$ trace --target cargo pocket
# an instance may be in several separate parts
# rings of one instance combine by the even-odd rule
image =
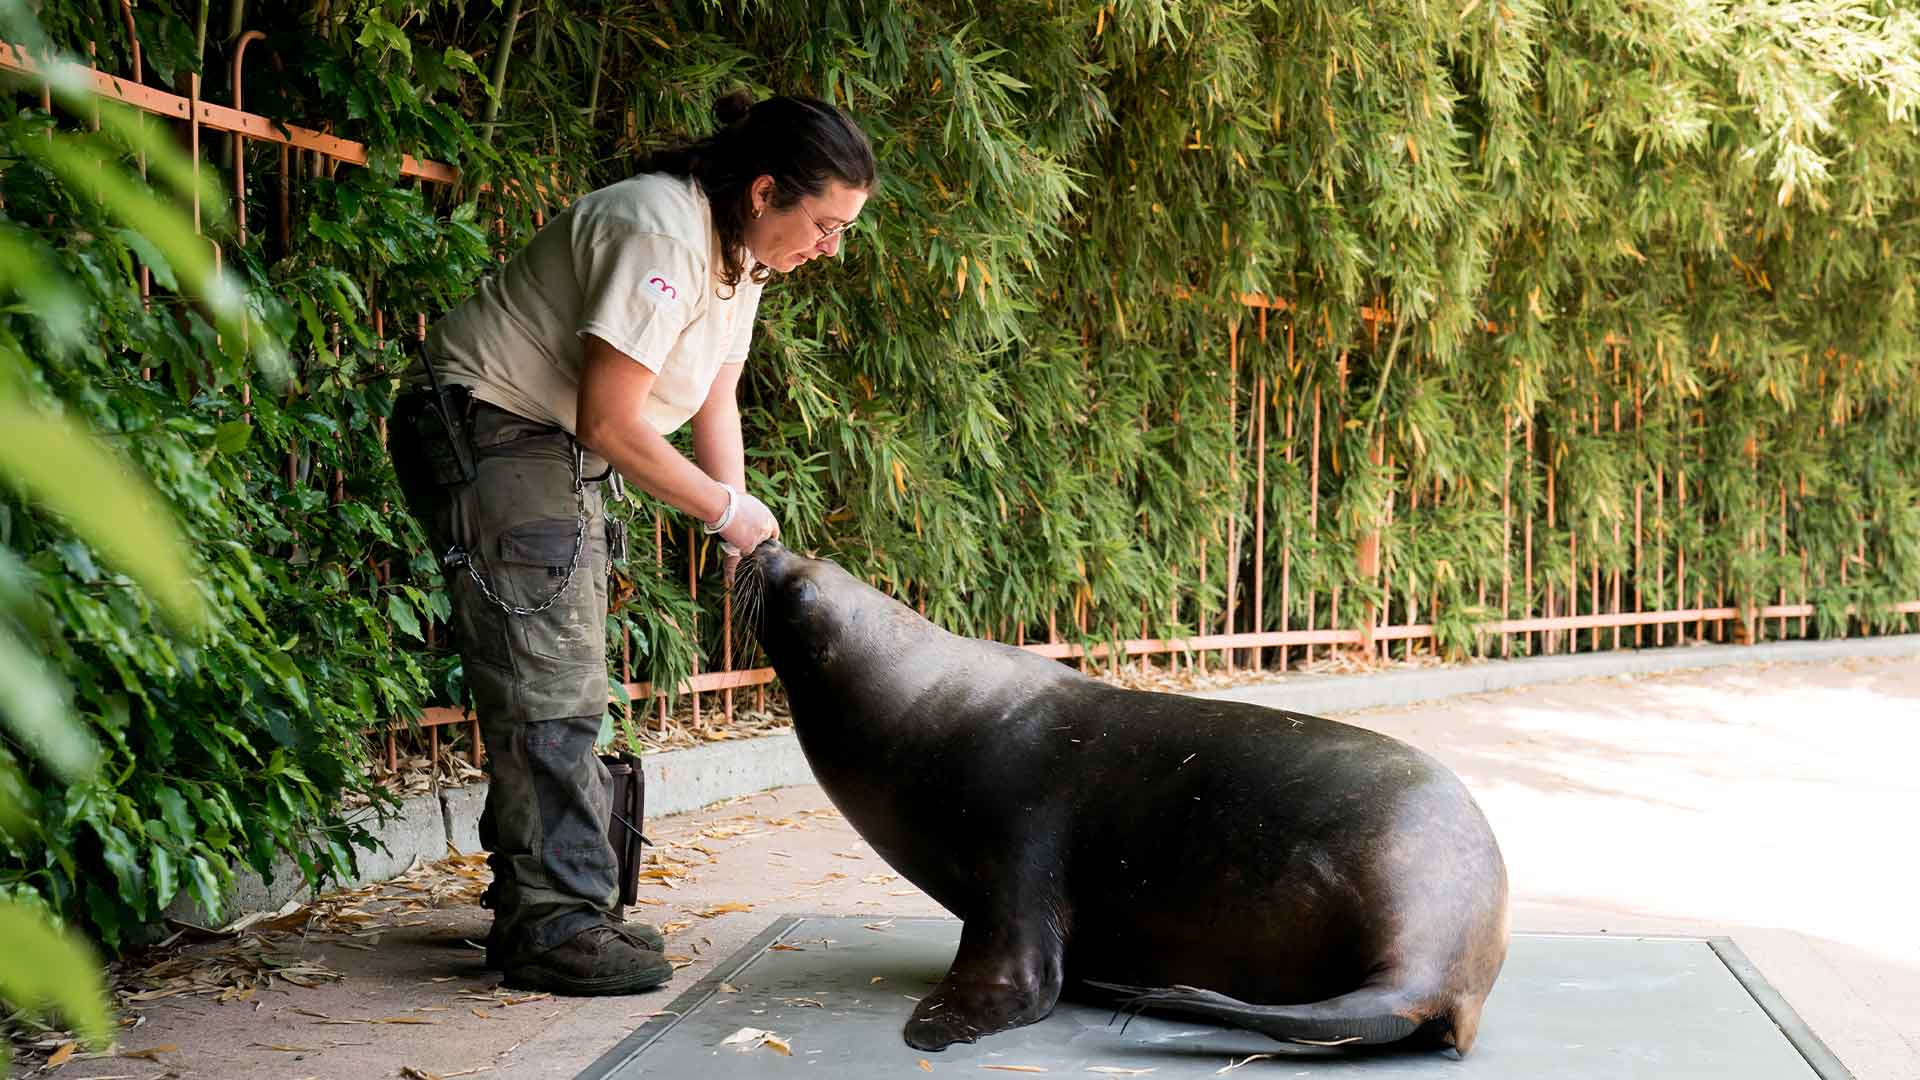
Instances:
[[[597,566],[603,561],[604,541],[590,527],[581,541],[576,565],[575,544],[580,528],[577,518],[532,520],[503,531],[497,539],[497,590],[510,606],[532,609],[553,602],[538,613],[507,616],[509,639],[522,656],[569,666],[605,667],[605,618],[594,586]]]

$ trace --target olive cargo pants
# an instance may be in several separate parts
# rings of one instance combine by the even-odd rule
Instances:
[[[440,484],[413,418],[432,405],[416,391],[397,401],[388,445],[403,492],[442,566],[451,601],[453,631],[481,729],[490,784],[480,824],[480,840],[489,852],[494,881],[488,892],[498,941],[522,940],[537,951],[552,947],[600,920],[617,904],[616,858],[606,833],[611,807],[609,776],[593,747],[609,702],[606,644],[608,554],[602,486],[587,479],[605,472],[605,464],[590,454],[580,461],[570,435],[474,400],[465,409],[476,474],[470,483]]]

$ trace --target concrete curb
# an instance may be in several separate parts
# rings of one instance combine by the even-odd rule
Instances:
[[[1772,643],[1746,646],[1702,645],[1481,662],[1460,666],[1348,675],[1281,675],[1263,684],[1194,693],[1198,697],[1240,701],[1310,713],[1342,713],[1578,679],[1767,663],[1809,663],[1842,659],[1920,656],[1920,634],[1825,641]],[[644,755],[647,819],[694,810],[733,797],[814,781],[795,736],[791,732]],[[389,879],[405,871],[417,857],[440,859],[450,845],[462,852],[479,851],[478,820],[488,790],[483,782],[404,800],[400,814],[369,826],[386,849],[360,853],[360,875],[335,887],[349,888]],[[295,865],[282,858],[271,887],[249,869],[238,872],[226,919],[254,911],[270,911],[308,894]],[[183,896],[167,909],[168,917],[205,926],[205,914]]]

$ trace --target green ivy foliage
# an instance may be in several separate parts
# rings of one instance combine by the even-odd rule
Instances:
[[[332,809],[341,793],[366,790],[361,732],[460,692],[454,660],[425,640],[447,605],[433,562],[398,503],[378,439],[402,357],[393,339],[452,304],[568,196],[622,176],[639,151],[710,128],[710,100],[731,88],[818,94],[848,107],[875,141],[884,179],[846,253],[769,289],[744,391],[751,483],[781,515],[784,531],[964,633],[1100,638],[1187,633],[1249,627],[1257,572],[1266,626],[1354,626],[1372,611],[1429,621],[1450,654],[1500,649],[1477,628],[1500,614],[1590,612],[1595,571],[1653,607],[1811,599],[1816,635],[1901,628],[1891,604],[1920,597],[1920,407],[1914,359],[1920,20],[1886,0],[1728,5],[1519,0],[1448,5],[1058,0],[997,5],[509,0],[322,0],[296,8],[248,52],[247,107],[370,144],[367,169],[292,158],[283,221],[277,147],[247,145],[246,242],[219,218],[210,227],[292,357],[291,384],[275,387],[234,363],[149,251],[17,152],[47,121],[28,106],[8,122],[7,217],[84,284],[96,315],[59,345],[27,310],[6,315],[33,355],[37,390],[115,435],[180,509],[221,629],[189,645],[158,631],[145,601],[34,512],[9,509],[4,540],[28,556],[52,651],[115,761],[96,790],[43,793],[42,834],[0,870],[113,936],[186,887],[212,897],[235,856],[261,867],[284,848],[314,877],[343,867],[357,838]],[[650,558],[656,507],[637,507],[630,595],[614,618],[632,637],[636,676],[667,685],[720,654],[715,558],[669,513],[663,562]],[[137,9],[153,80],[178,88],[197,66],[210,101],[228,100],[232,1],[200,5],[154,0]],[[113,2],[83,0],[48,18],[56,37],[119,71],[130,52]],[[398,177],[401,153],[453,163],[464,178],[453,190]],[[1364,574],[1357,552],[1379,535],[1380,577]],[[219,139],[206,166],[224,181],[235,161]],[[1284,299],[1261,320],[1242,292]],[[141,266],[157,280],[151,308],[138,293]]]

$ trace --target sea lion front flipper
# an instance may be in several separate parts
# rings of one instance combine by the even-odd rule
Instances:
[[[967,919],[953,965],[935,990],[920,1001],[902,1034],[910,1046],[925,1051],[939,1051],[956,1042],[974,1042],[978,1037],[1043,1020],[1053,1011],[1063,984],[1063,947],[1056,920],[1045,918],[1037,906],[1025,910]]]

